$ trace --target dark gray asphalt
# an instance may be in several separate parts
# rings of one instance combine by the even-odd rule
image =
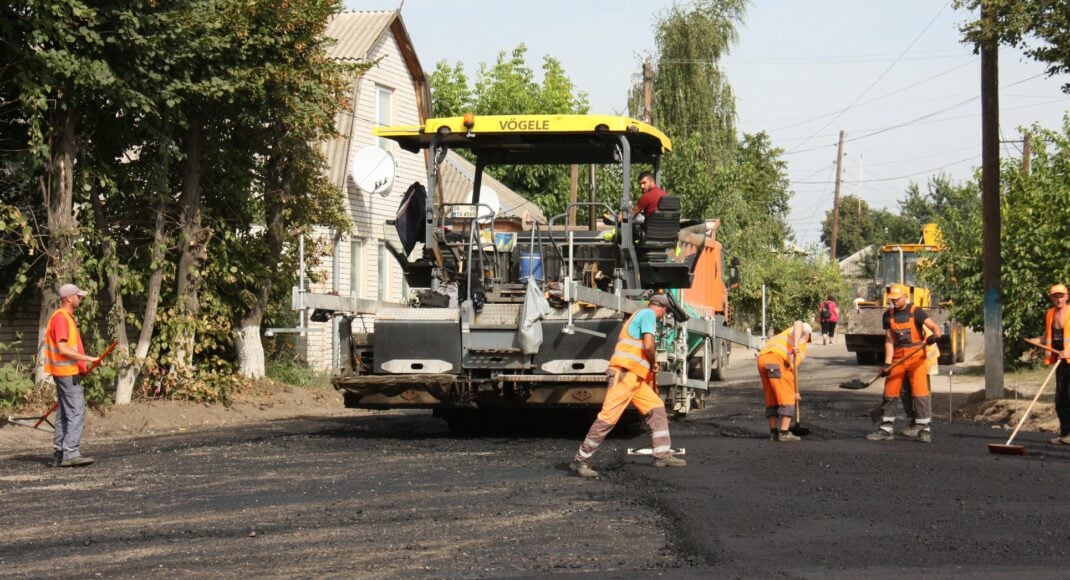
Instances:
[[[672,425],[675,446],[687,447],[688,468],[657,469],[623,451],[644,444],[645,436],[611,439],[594,460],[604,477],[590,482],[571,476],[564,466],[579,441],[577,433],[553,427],[472,437],[452,436],[441,421],[422,413],[394,413],[338,419],[307,418],[233,429],[90,446],[99,463],[84,469],[48,470],[43,453],[26,453],[0,462],[0,576],[213,577],[258,576],[432,577],[579,576],[758,577],[1065,577],[1070,541],[1070,451],[1044,445],[1041,434],[1025,434],[1022,442],[1038,453],[1027,457],[992,456],[985,446],[1007,435],[983,425],[937,422],[932,446],[906,441],[874,443],[861,438],[871,427],[863,412],[876,401],[879,391],[820,390],[806,396],[805,420],[814,432],[799,444],[773,444],[766,439],[760,392],[744,360],[714,395],[711,408]],[[842,368],[840,358],[813,359],[813,374],[866,376],[874,369]]]

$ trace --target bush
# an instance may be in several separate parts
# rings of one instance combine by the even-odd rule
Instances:
[[[329,377],[312,369],[300,362],[289,360],[274,360],[268,362],[265,369],[267,377],[278,382],[296,386],[308,386],[316,384],[322,384],[328,381]]]
[[[26,403],[28,398],[33,391],[34,385],[30,370],[15,362],[8,362],[0,365],[0,408],[9,408],[21,406]]]

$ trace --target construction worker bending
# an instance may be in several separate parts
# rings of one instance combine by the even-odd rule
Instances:
[[[1049,353],[1044,360],[1045,365],[1055,364],[1056,360],[1063,359],[1055,374],[1055,409],[1060,425],[1059,435],[1048,442],[1054,445],[1070,445],[1070,359],[1070,310],[1067,287],[1062,284],[1054,284],[1049,291],[1049,297],[1053,306],[1047,310],[1045,318],[1045,333],[1040,339],[1041,343],[1063,354]]]
[[[789,429],[798,403],[797,373],[799,367],[806,355],[806,348],[813,332],[810,324],[796,321],[792,326],[768,340],[758,356],[757,365],[765,396],[766,414],[770,431],[770,440],[782,442],[800,441],[799,437],[791,433]]]
[[[681,467],[687,465],[683,459],[674,457],[672,453],[668,422],[664,404],[656,390],[655,381],[658,369],[655,340],[657,322],[663,318],[669,306],[668,296],[658,294],[650,299],[647,307],[636,312],[624,323],[608,368],[608,389],[601,409],[570,465],[570,469],[582,477],[589,478],[597,477],[598,473],[589,465],[589,460],[617,423],[629,404],[634,405],[642,415],[651,432],[654,467]]]
[[[891,306],[882,318],[885,331],[885,360],[879,375],[886,377],[881,410],[881,423],[877,431],[866,436],[866,440],[877,441],[893,440],[896,409],[904,380],[909,380],[914,406],[914,422],[899,434],[920,442],[931,443],[931,420],[932,416],[928,369],[931,364],[924,347],[934,345],[941,336],[941,329],[924,310],[908,303],[909,288],[901,284],[892,284],[888,296]],[[931,333],[926,337],[925,329]]]

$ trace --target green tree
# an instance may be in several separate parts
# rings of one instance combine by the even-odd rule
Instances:
[[[445,61],[439,62],[429,78],[433,100],[433,108],[435,116],[454,116],[469,112],[482,115],[537,114],[584,114],[588,112],[587,94],[579,90],[569,78],[558,60],[548,55],[543,58],[541,83],[535,80],[535,72],[526,61],[527,47],[521,44],[510,53],[500,52],[494,64],[480,63],[472,89],[461,62],[452,67]],[[496,166],[488,168],[488,173],[521,195],[537,204],[550,216],[563,212],[568,202],[569,168],[557,166]]]
[[[1030,174],[1023,173],[1021,164],[1006,160],[1001,169],[1001,239],[1003,326],[1008,339],[1004,341],[1004,355],[1006,364],[1013,364],[1027,347],[1018,337],[1035,337],[1041,335],[1045,308],[1050,306],[1046,293],[1051,284],[1070,280],[1070,269],[1064,257],[1070,252],[1070,227],[1063,212],[1055,210],[1070,205],[1070,116],[1065,116],[1061,132],[1035,128],[1030,131],[1037,137]],[[982,220],[980,174],[973,181],[961,187],[941,189],[936,202],[942,209],[937,221],[942,229],[946,251],[938,256],[936,266],[926,271],[927,279],[946,296],[953,297],[956,317],[972,328],[983,328],[984,298],[982,275]]]
[[[1070,0],[957,0],[954,6],[978,12],[983,4],[987,18],[967,22],[961,27],[965,40],[978,46],[986,42],[994,42],[1020,48],[1029,56],[1048,65],[1047,72],[1050,76],[1070,72]],[[1070,93],[1070,81],[1062,86],[1064,92]]]

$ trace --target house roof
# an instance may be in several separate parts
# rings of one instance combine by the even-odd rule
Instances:
[[[386,29],[399,16],[393,11],[376,11],[374,12],[346,12],[337,14],[328,25],[325,35],[337,41],[333,46],[328,47],[328,53],[331,58],[344,61],[366,61],[367,54]]]
[[[445,203],[463,203],[468,201],[468,194],[472,189],[475,178],[475,166],[455,151],[449,150],[440,167],[440,173],[443,190],[443,199]],[[492,189],[498,196],[501,203],[499,215],[503,217],[522,217],[525,212],[534,220],[545,223],[546,219],[541,209],[532,202],[521,196],[485,172],[482,177],[482,187]]]

